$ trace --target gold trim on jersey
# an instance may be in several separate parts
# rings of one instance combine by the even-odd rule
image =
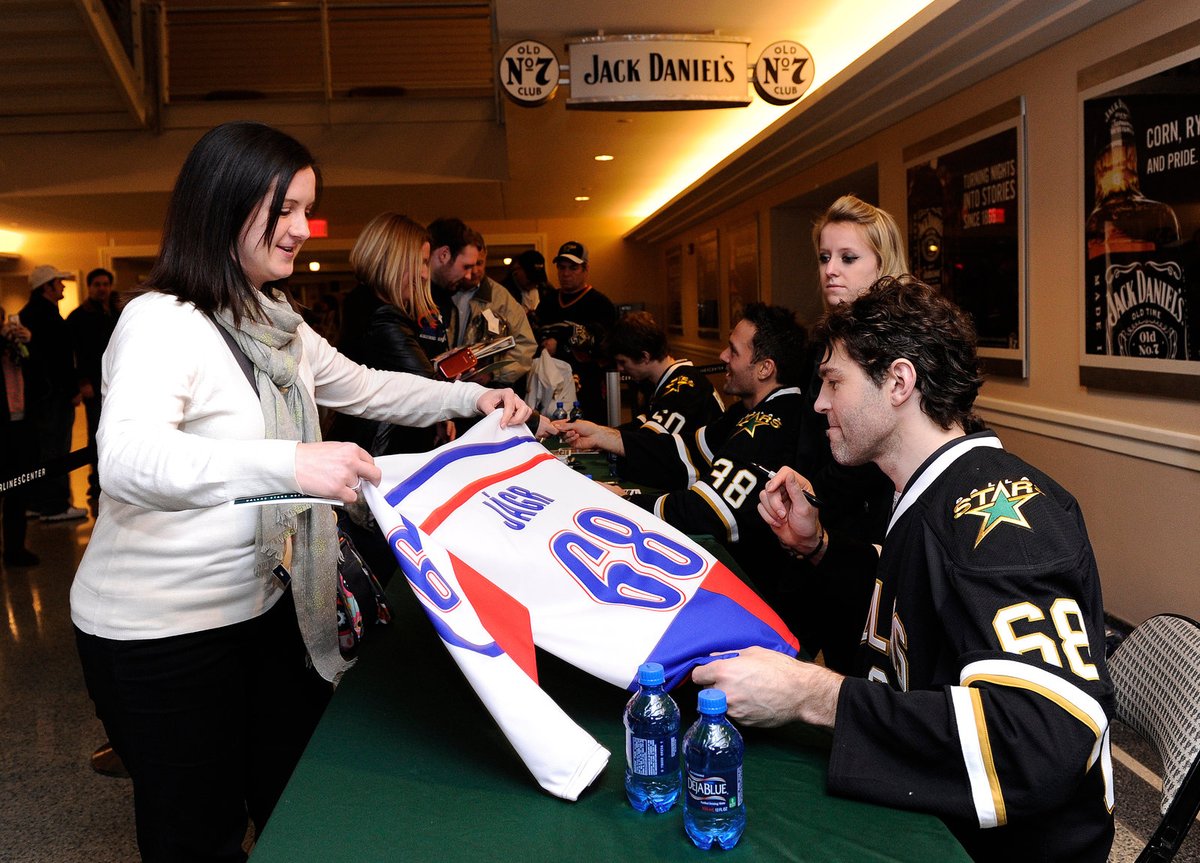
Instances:
[[[1007,824],[1006,808],[996,769],[983,708],[981,693],[975,689],[969,689],[978,740],[983,762],[986,773],[996,815],[998,825]]]
[[[690,486],[689,491],[696,493],[701,499],[711,507],[718,518],[724,525],[730,542],[739,542],[738,524],[736,518],[715,490],[705,482],[700,482]]]
[[[990,683],[1000,686],[1023,689],[1041,696],[1062,709],[1089,729],[1096,739],[1087,759],[1085,770],[1090,770],[1099,762],[1105,789],[1105,804],[1111,811],[1114,799],[1108,716],[1097,700],[1075,684],[1048,671],[1028,664],[1006,659],[987,659],[968,664],[960,671],[960,686],[970,687],[980,683]]]

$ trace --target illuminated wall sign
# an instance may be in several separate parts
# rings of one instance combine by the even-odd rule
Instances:
[[[509,47],[500,60],[498,72],[500,82],[509,97],[520,104],[528,106],[536,106],[552,98],[559,84],[560,64],[554,52],[545,44],[532,40],[525,40]]]
[[[759,56],[754,68],[754,84],[756,92],[765,101],[774,105],[789,105],[799,100],[807,90],[814,78],[814,69],[811,55],[802,44],[791,41],[779,41],[767,46]]]
[[[748,40],[705,35],[621,35],[589,37],[568,41],[570,81],[570,96],[566,102],[566,108],[605,110],[682,110],[747,106],[750,100],[747,84]]]

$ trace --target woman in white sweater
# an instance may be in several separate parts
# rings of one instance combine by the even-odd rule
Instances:
[[[275,285],[291,274],[320,185],[313,157],[298,141],[260,123],[229,123],[211,130],[194,146],[181,171],[168,210],[160,253],[143,293],[126,306],[104,358],[105,407],[97,434],[103,487],[97,524],[71,589],[71,605],[85,678],[99,716],[133,780],[139,846],[144,860],[242,860],[247,815],[261,831],[341,671],[335,605],[337,540],[330,506],[298,502],[260,507],[234,506],[233,499],[288,491],[352,502],[362,481],[379,482],[371,456],[354,444],[320,441],[316,406],[410,426],[502,409],[505,425],[525,421],[530,410],[510,392],[373,370],[348,361],[303,322]]]

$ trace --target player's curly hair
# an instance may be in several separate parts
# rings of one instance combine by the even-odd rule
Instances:
[[[923,412],[945,430],[959,423],[967,433],[980,429],[984,425],[972,409],[982,382],[976,350],[976,333],[969,316],[956,305],[910,275],[881,278],[854,302],[833,307],[818,324],[813,335],[829,351],[834,343],[838,343],[877,385],[882,384],[894,360],[907,359],[915,367]]]

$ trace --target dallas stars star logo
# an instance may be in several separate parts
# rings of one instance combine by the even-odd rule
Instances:
[[[974,490],[970,496],[957,500],[954,510],[954,518],[970,515],[980,517],[982,521],[974,545],[976,549],[984,538],[1001,524],[1010,524],[1029,530],[1033,530],[1021,509],[1025,503],[1043,493],[1029,479],[1023,478],[1019,480],[1000,481],[982,490]]]
[[[695,387],[694,381],[687,377],[682,375],[672,379],[666,383],[662,391],[666,395],[674,394],[680,392],[682,387]]]
[[[758,412],[754,412],[746,415],[738,422],[735,433],[743,431],[753,438],[758,429],[764,427],[773,427],[777,428],[780,424],[779,420],[771,414]]]

